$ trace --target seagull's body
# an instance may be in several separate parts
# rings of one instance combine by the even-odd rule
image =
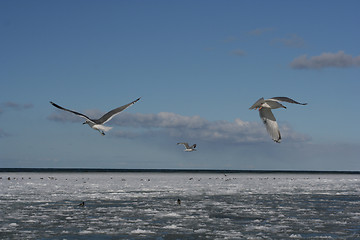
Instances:
[[[196,151],[196,149],[195,149],[197,145],[195,144],[191,145],[193,146],[188,146],[190,145],[186,142],[180,142],[176,144],[179,145],[181,144],[185,146],[185,150],[183,151],[189,152]]]
[[[280,143],[281,141],[281,135],[275,118],[271,110],[272,109],[283,108],[287,108],[280,103],[281,102],[285,102],[297,104],[302,105],[307,105],[307,103],[300,103],[292,99],[285,97],[272,97],[274,98],[267,99],[261,98],[252,105],[249,109],[259,109],[259,113],[260,117],[265,125],[268,132],[272,138],[275,142]]]
[[[135,103],[141,99],[139,98],[132,102],[125,105],[112,110],[102,116],[101,118],[97,119],[91,119],[85,115],[81,113],[79,113],[75,111],[64,108],[58,105],[53,102],[50,102],[52,105],[62,110],[70,112],[79,116],[87,120],[82,124],[88,124],[92,129],[97,130],[103,135],[105,135],[104,131],[108,131],[112,128],[102,125],[104,124],[112,119],[115,115],[119,114],[119,113]]]

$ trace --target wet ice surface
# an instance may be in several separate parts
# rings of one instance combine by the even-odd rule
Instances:
[[[235,174],[173,173],[0,173],[0,239],[160,239],[343,239],[360,239],[360,175],[252,174]],[[85,206],[78,206],[84,200]],[[176,202],[179,197],[181,205]]]

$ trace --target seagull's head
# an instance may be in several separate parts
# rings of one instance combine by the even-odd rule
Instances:
[[[92,129],[94,125],[96,125],[93,121],[89,120],[85,120],[87,121],[83,122],[83,124],[86,124],[89,125]]]

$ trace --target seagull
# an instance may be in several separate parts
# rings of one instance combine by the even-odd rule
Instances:
[[[177,143],[177,145],[182,144],[185,146],[185,150],[183,151],[189,152],[196,151],[196,149],[195,149],[197,145],[195,144],[191,145],[193,146],[188,146],[190,145],[186,142],[181,142],[183,143]]]
[[[261,98],[254,103],[249,109],[259,109],[259,113],[260,117],[265,125],[268,132],[272,138],[275,142],[280,143],[281,141],[281,137],[277,122],[271,110],[272,109],[283,108],[287,108],[280,103],[281,102],[285,102],[302,105],[307,105],[307,103],[300,103],[294,100],[287,97],[272,97],[274,98],[267,99]]]
[[[82,124],[88,124],[92,129],[97,130],[103,135],[105,135],[104,131],[107,131],[111,129],[111,127],[104,126],[103,124],[104,124],[112,119],[113,117],[140,100],[140,98],[139,98],[125,105],[114,109],[103,115],[101,118],[97,119],[91,119],[85,115],[62,107],[50,101],[51,104],[57,108],[66,111],[73,113],[81,117],[86,119],[86,121]]]

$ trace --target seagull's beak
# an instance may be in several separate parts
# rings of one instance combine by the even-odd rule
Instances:
[[[86,122],[83,122],[83,124],[86,124]]]

